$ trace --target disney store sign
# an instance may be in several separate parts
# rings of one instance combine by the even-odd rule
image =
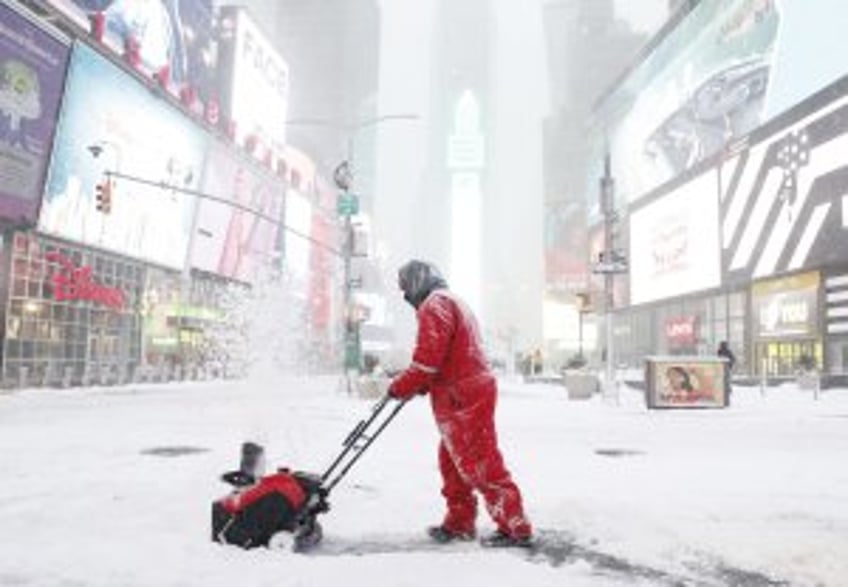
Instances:
[[[63,254],[54,251],[46,254],[45,260],[59,264],[59,269],[49,277],[53,287],[53,296],[58,301],[67,301],[86,300],[118,310],[124,309],[126,298],[122,290],[97,283],[92,277],[93,270],[89,265],[77,266]]]

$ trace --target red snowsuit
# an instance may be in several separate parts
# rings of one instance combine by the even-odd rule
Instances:
[[[476,490],[483,496],[487,510],[501,532],[514,537],[531,536],[532,528],[523,511],[521,494],[505,465],[498,447],[494,419],[497,391],[497,383],[487,364],[482,348],[476,321],[467,306],[445,289],[436,289],[417,308],[418,331],[412,364],[391,383],[390,392],[394,397],[407,398],[419,393],[429,393],[433,412],[440,432],[439,465],[443,481],[442,495],[446,498],[448,511],[443,523],[446,530],[457,532],[474,532],[477,509]]]

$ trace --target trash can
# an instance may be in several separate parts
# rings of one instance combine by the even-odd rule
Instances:
[[[728,372],[725,359],[719,357],[693,356],[670,356],[646,356],[645,373],[645,394],[646,404],[649,409],[725,408],[728,404],[727,383]]]

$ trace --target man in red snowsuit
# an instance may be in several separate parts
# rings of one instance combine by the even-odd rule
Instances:
[[[418,332],[411,365],[394,379],[389,388],[389,394],[398,399],[407,399],[419,393],[429,393],[433,412],[440,433],[439,466],[443,481],[442,493],[447,503],[447,513],[441,525],[429,528],[428,533],[435,541],[470,540],[476,536],[477,492],[482,495],[488,512],[498,527],[495,533],[481,540],[486,546],[529,546],[532,542],[532,527],[524,513],[521,494],[505,465],[497,443],[494,417],[497,394],[497,383],[488,366],[482,347],[476,320],[466,305],[448,290],[446,283],[433,265],[413,259],[399,270],[399,286],[408,302],[417,310]]]

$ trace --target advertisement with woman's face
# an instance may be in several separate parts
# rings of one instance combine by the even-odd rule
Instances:
[[[648,370],[648,403],[650,407],[666,408],[681,407],[724,407],[726,403],[725,378],[725,365],[721,360],[709,361],[694,359],[668,357],[661,359],[650,359]]]
[[[169,267],[183,268],[197,198],[174,188],[197,190],[207,140],[205,134],[165,101],[158,98],[146,87],[85,45],[75,44],[38,227],[45,233],[99,247]],[[98,211],[96,200],[97,186],[107,178],[107,171],[131,177],[113,178],[111,212]]]

